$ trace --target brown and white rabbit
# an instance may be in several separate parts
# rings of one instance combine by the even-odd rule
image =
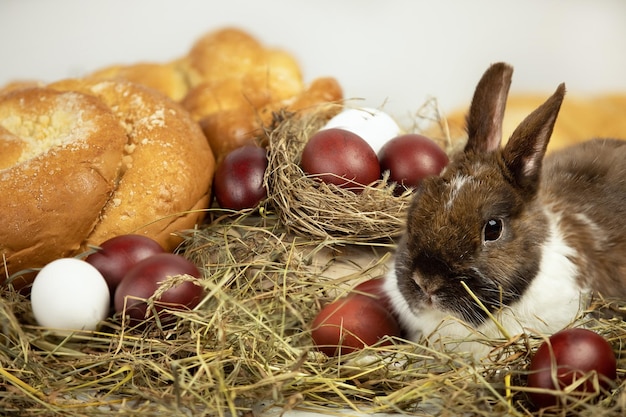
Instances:
[[[466,349],[478,354],[486,353],[486,347],[471,341],[473,336],[496,338],[504,336],[485,309],[498,321],[509,335],[531,332],[550,334],[570,324],[584,307],[589,295],[596,291],[607,297],[626,297],[626,142],[609,139],[596,139],[544,156],[565,92],[565,85],[561,84],[553,95],[522,122],[512,134],[505,146],[501,147],[502,122],[513,70],[506,63],[496,63],[486,71],[476,88],[467,118],[468,141],[463,151],[454,156],[441,175],[425,179],[417,190],[408,212],[406,230],[395,255],[395,264],[386,279],[385,289],[409,338],[427,337],[431,342],[450,343],[447,348]],[[471,294],[475,295],[483,306],[476,302]]]

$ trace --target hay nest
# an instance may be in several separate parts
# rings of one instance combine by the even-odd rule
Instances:
[[[309,237],[325,239],[341,238],[351,240],[369,241],[384,240],[388,241],[398,237],[402,230],[405,219],[405,214],[413,194],[413,190],[408,190],[398,196],[394,194],[396,184],[389,181],[388,175],[364,188],[362,192],[358,193],[330,184],[326,184],[305,173],[300,166],[300,156],[309,138],[323,126],[326,121],[345,106],[338,104],[330,104],[302,114],[277,114],[274,126],[268,129],[266,139],[269,152],[269,164],[265,179],[269,196],[268,201],[277,213],[282,223],[293,233]],[[438,142],[444,149],[449,150],[457,144],[445,137],[438,137]],[[422,118],[426,117],[425,111],[433,112],[433,101],[419,113]]]
[[[385,238],[393,233],[374,227],[362,237],[337,231],[311,234],[319,225],[298,225],[286,221],[283,213],[267,208],[260,212],[250,210],[233,213],[214,209],[209,211],[210,223],[182,234],[185,243],[177,251],[200,266],[205,297],[193,311],[172,311],[176,321],[167,326],[153,320],[135,328],[116,315],[106,320],[98,331],[78,331],[65,337],[35,324],[28,298],[5,285],[0,290],[0,414],[27,416],[240,416],[244,417],[273,416],[292,410],[311,410],[328,415],[384,412],[420,416],[434,415],[509,416],[542,415],[533,409],[527,398],[526,376],[529,359],[543,339],[519,335],[511,338],[483,340],[492,350],[488,358],[480,363],[461,353],[439,350],[421,343],[394,338],[341,357],[328,357],[318,351],[312,342],[310,324],[322,305],[348,293],[359,282],[385,274],[394,245]],[[618,381],[608,392],[570,399],[568,409],[555,411],[560,415],[583,416],[614,416],[626,414],[626,358],[621,354],[626,338],[626,324],[620,316],[626,311],[626,303],[599,300],[578,320],[609,339],[618,354]]]

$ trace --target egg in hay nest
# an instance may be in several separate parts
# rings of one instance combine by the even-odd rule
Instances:
[[[321,173],[307,173],[303,166],[303,152],[309,140],[317,133],[323,133],[324,126],[330,130],[340,128],[328,128],[330,120],[345,109],[345,104],[329,104],[320,105],[306,113],[282,112],[278,114],[274,124],[266,132],[269,160],[265,181],[268,186],[268,201],[275,210],[280,219],[292,232],[306,236],[323,239],[336,237],[370,240],[386,240],[398,238],[403,227],[406,210],[414,191],[409,189],[402,193],[394,193],[395,183],[389,180],[389,173],[382,172],[375,180],[367,184],[360,184],[356,193],[349,188],[319,180]],[[443,150],[448,148],[442,143]]]

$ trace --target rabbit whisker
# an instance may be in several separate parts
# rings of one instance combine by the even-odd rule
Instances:
[[[489,318],[498,328],[501,333],[508,341],[512,338],[507,331],[499,322],[493,315],[491,312],[470,289],[465,282],[462,281],[461,284],[472,298],[481,308],[484,312]]]

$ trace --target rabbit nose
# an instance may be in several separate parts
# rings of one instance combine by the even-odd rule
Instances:
[[[419,274],[415,274],[413,278],[418,287],[423,294],[426,301],[429,305],[433,303],[433,299],[436,295],[440,288],[440,285],[436,283],[436,281],[430,279],[426,279]]]

